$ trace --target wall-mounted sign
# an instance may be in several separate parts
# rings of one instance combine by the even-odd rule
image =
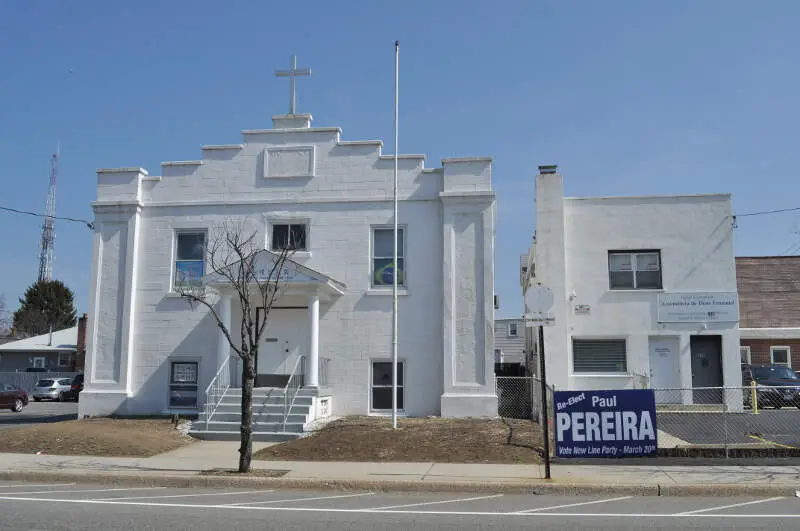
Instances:
[[[638,457],[655,455],[658,447],[654,390],[623,390],[583,391],[554,391],[556,442],[556,455],[560,457],[573,458],[596,457]]]
[[[658,295],[657,308],[658,322],[665,323],[735,322],[739,321],[738,296],[736,292],[710,292],[706,293],[663,293]]]
[[[589,315],[591,311],[591,306],[587,304],[576,304],[574,307],[574,313],[577,315]]]

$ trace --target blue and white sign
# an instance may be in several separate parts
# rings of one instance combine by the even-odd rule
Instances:
[[[658,449],[654,390],[604,390],[600,391],[554,391],[556,456],[569,458],[582,457],[638,457],[655,455]]]

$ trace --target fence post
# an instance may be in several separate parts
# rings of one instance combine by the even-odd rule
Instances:
[[[755,379],[751,383],[751,402],[753,414],[758,414],[758,400]]]
[[[729,457],[728,433],[727,414],[727,388],[723,386],[722,390],[723,406],[723,424],[724,440],[725,456],[727,460]]]

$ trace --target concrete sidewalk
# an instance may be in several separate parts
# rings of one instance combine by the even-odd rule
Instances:
[[[279,477],[224,475],[207,475],[210,470],[236,469],[238,462],[238,443],[202,441],[169,453],[149,458],[122,458],[13,454],[0,454],[0,479],[20,481],[88,481],[118,484],[156,484],[168,486],[242,486],[256,483],[288,488],[317,488],[324,487],[389,490],[442,490],[472,492],[624,493],[666,495],[723,495],[756,494],[793,496],[800,487],[800,465],[744,466],[578,465],[553,464],[549,481],[543,479],[543,465],[525,465],[367,462],[291,461],[253,461],[252,469],[278,471]]]

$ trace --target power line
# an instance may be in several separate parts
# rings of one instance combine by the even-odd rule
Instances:
[[[61,220],[79,223],[86,225],[89,228],[93,230],[94,226],[93,222],[83,219],[60,216],[48,216],[44,214],[16,209],[8,207],[0,206],[0,210],[9,212],[14,213],[46,218],[49,217],[56,220]]]
[[[773,210],[752,212],[740,214],[737,214],[733,217],[738,217],[753,216],[773,214],[780,213],[796,211],[800,211],[800,207],[792,207],[794,208],[789,208]]]

